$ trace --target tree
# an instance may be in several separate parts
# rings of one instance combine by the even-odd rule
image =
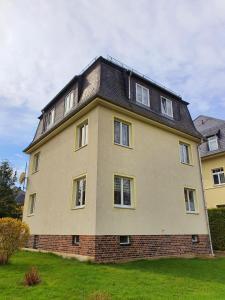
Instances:
[[[16,215],[16,210],[15,191],[15,183],[17,179],[16,172],[14,172],[8,161],[3,161],[0,165],[0,217],[15,217]]]

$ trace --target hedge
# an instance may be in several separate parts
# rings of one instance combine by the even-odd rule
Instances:
[[[215,250],[219,250],[224,251],[225,249],[225,208],[216,208],[214,209],[210,209],[208,210],[209,222],[212,240],[213,249]]]

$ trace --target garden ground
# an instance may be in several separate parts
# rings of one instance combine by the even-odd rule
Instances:
[[[121,264],[114,264],[100,265],[92,263],[85,263],[79,262],[73,259],[64,259],[52,254],[36,253],[21,251],[16,254],[11,260],[9,265],[0,266],[0,299],[8,300],[21,299],[25,300],[42,299],[48,300],[53,299],[79,299],[77,300],[89,299],[89,295],[95,292],[107,293],[114,299],[189,299],[225,299],[225,258],[221,257],[212,259],[171,259],[145,260]],[[42,281],[39,285],[31,287],[27,287],[23,285],[23,281],[24,273],[32,266],[36,266],[40,274]]]

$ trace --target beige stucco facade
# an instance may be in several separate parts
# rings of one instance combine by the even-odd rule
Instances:
[[[224,184],[218,185],[214,185],[212,173],[213,168],[214,169],[223,167],[225,170],[225,155],[223,154],[219,154],[217,155],[213,155],[207,158],[203,158],[202,161],[202,169],[204,186],[205,192],[205,196],[208,209],[209,208],[214,208],[218,206],[216,205],[225,205],[225,186]]]
[[[189,234],[208,234],[207,219],[204,208],[204,204],[197,147],[197,141],[188,136],[158,125],[133,113],[129,113],[116,106],[99,104],[88,108],[64,126],[62,131],[58,130],[57,134],[52,134],[52,138],[35,146],[35,150],[31,150],[31,161],[35,153],[40,151],[40,167],[38,172],[32,175],[32,168],[30,164],[24,214],[24,221],[30,225],[32,234],[123,235],[131,234],[136,235]],[[133,208],[115,208],[113,202],[113,182],[114,174],[124,175],[133,178]],[[114,145],[113,138],[113,127],[114,117],[130,123],[131,129],[131,148]],[[74,178],[83,174],[87,175],[86,203],[85,207],[80,209],[72,209],[72,183]],[[89,130],[88,145],[81,149],[75,150],[75,139],[76,126],[88,119]],[[195,189],[198,211],[192,215],[185,212],[184,187]],[[180,164],[179,144],[180,140],[191,145],[191,165]],[[33,216],[27,216],[29,196],[33,193],[37,193],[35,212]]]

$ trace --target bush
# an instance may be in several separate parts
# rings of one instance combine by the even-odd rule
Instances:
[[[225,209],[223,208],[218,208],[214,209],[210,209],[208,210],[209,222],[212,240],[212,242],[214,250],[219,250],[224,251],[225,249]]]
[[[108,293],[97,291],[99,292],[95,292],[90,295],[89,294],[88,300],[110,300],[112,299],[110,295]]]
[[[26,274],[25,272],[24,283],[25,285],[32,286],[37,284],[41,282],[41,280],[37,270],[35,267],[32,267]]]
[[[23,247],[24,247],[28,240],[29,236],[29,227],[23,222],[19,220],[11,218],[0,218],[0,264],[4,264],[8,263],[9,260],[12,255],[19,249]]]

